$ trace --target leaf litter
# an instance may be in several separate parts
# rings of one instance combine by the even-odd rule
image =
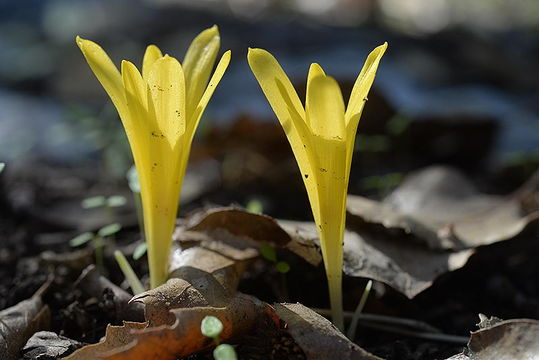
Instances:
[[[237,207],[204,209],[181,221],[174,235],[175,241],[170,270],[173,278],[162,286],[134,297],[130,304],[144,303],[146,323],[125,322],[123,326],[108,326],[106,338],[102,342],[84,347],[64,359],[143,359],[147,358],[174,359],[210,348],[215,345],[200,333],[200,321],[207,315],[217,316],[225,325],[224,341],[249,336],[261,321],[276,328],[284,326],[308,359],[325,359],[324,349],[332,349],[351,359],[379,359],[345,339],[327,320],[300,304],[276,304],[271,306],[251,296],[235,293],[240,280],[252,262],[259,256],[261,244],[268,243],[277,248],[288,249],[314,266],[320,263],[315,223],[277,220],[265,215],[252,214]],[[413,174],[381,203],[350,195],[348,209],[351,227],[345,232],[344,271],[347,275],[365,277],[383,282],[411,298],[431,285],[435,278],[442,274],[462,267],[473,253],[475,247],[511,238],[533,223],[537,215],[537,204],[529,201],[529,194],[535,194],[536,186],[533,180],[509,197],[490,196],[478,193],[463,176],[450,169],[435,167]],[[538,353],[527,339],[519,334],[523,326],[532,336],[536,336],[534,322],[526,320],[508,320],[512,325],[497,325],[472,333],[468,351],[450,359],[492,359],[487,356],[501,340],[506,344],[517,342],[526,354]],[[499,233],[483,227],[501,222],[508,231]],[[480,224],[480,229],[472,230],[470,218]],[[488,331],[495,335],[485,336]]]

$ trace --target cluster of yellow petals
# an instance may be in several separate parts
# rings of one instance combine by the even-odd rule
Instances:
[[[249,49],[248,60],[251,68],[288,138],[304,180],[311,206],[314,219],[317,225],[326,272],[328,280],[333,321],[338,328],[343,329],[342,298],[342,280],[343,244],[346,210],[346,201],[351,162],[358,123],[370,89],[373,83],[379,63],[387,47],[387,42],[371,51],[354,85],[346,109],[338,83],[331,77],[327,76],[318,64],[312,64],[308,72],[306,99],[304,107],[289,79],[275,58],[267,51],[260,49]]]
[[[145,234],[148,247],[151,288],[155,287],[165,282],[168,276],[169,255],[181,188],[194,134],[203,112],[230,62],[230,51],[225,52],[212,75],[220,44],[219,30],[215,26],[200,33],[192,42],[182,64],[172,56],[163,55],[159,48],[153,45],[148,46],[144,55],[142,66],[142,75],[133,63],[123,60],[119,71],[101,47],[94,42],[77,37],[76,41],[93,72],[110,97],[118,112],[126,132],[133,155],[139,177],[144,217]]]

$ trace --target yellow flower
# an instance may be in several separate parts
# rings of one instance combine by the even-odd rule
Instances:
[[[90,41],[77,37],[76,41],[93,72],[110,97],[118,112],[127,135],[139,177],[143,207],[145,233],[148,246],[148,253],[151,283],[152,288],[164,283],[168,276],[168,268],[171,239],[177,212],[180,191],[194,134],[202,114],[230,61],[230,51],[226,52],[220,60],[213,75],[211,74],[220,46],[219,29],[215,26],[200,33],[191,43],[182,65],[173,57],[164,54],[154,45],[148,46],[144,55],[141,74],[133,63],[123,60],[120,72],[100,46]]]
[[[251,68],[287,136],[299,166],[308,194],[314,219],[317,225],[329,288],[333,320],[337,327],[343,330],[342,305],[342,280],[343,246],[348,182],[356,132],[361,113],[367,99],[367,95],[373,83],[378,65],[387,47],[387,43],[374,49],[368,57],[354,85],[346,111],[339,86],[334,79],[326,75],[318,64],[312,64],[309,70],[307,82],[306,104],[304,108],[291,82],[275,58],[267,51],[260,49],[249,49],[248,60]]]

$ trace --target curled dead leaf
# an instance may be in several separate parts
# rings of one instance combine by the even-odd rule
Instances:
[[[539,359],[539,321],[528,319],[514,319],[498,322],[489,327],[472,332],[468,347],[463,353],[453,356],[446,360],[532,360]]]
[[[185,243],[189,237],[194,238],[190,233],[194,232],[206,234],[206,241],[198,236],[204,247],[218,247],[219,252],[238,260],[238,250],[243,257],[250,248],[249,256],[258,255],[258,250],[262,242],[268,243],[275,247],[288,249],[313,265],[318,265],[321,261],[321,256],[317,248],[311,241],[287,231],[282,227],[278,221],[269,216],[251,213],[239,208],[229,207],[221,207],[198,212],[188,219],[184,225],[178,228],[174,235],[175,239],[181,243]]]
[[[240,294],[231,300],[226,307],[199,307],[176,309],[170,311],[176,320],[172,325],[164,325],[153,327],[146,327],[146,324],[136,323],[126,323],[120,327],[108,326],[105,340],[98,344],[90,345],[78,350],[63,360],[146,360],[150,359],[173,360],[210,348],[215,345],[212,339],[206,337],[201,333],[200,324],[204,317],[210,315],[217,317],[225,326],[219,337],[221,341],[226,342],[247,333],[255,326],[259,325],[264,318],[270,321],[278,321],[270,306],[250,296]]]
[[[303,350],[308,359],[315,360],[327,360],[331,359],[354,360],[382,360],[382,359],[367,352],[345,337],[331,322],[312,310],[298,303],[294,304],[274,304],[275,313],[284,321],[287,323],[287,329],[296,342]]]
[[[539,193],[537,175],[512,195],[505,197],[482,194],[477,191],[470,181],[457,171],[446,167],[434,166],[410,174],[399,187],[381,202],[374,201],[358,196],[349,196],[347,203],[349,224],[358,228],[363,228],[370,225],[380,225],[388,229],[396,229],[412,235],[425,242],[433,249],[465,249],[494,243],[514,237],[539,218],[538,204],[529,204],[530,195]]]
[[[29,299],[23,301],[9,308],[0,311],[0,359],[11,360],[16,360],[20,358],[20,350],[34,333],[41,330],[47,330],[50,325],[50,311],[48,306],[43,303],[42,296],[49,286],[51,282],[47,282]]]
[[[105,293],[107,289],[111,291],[113,295],[112,301],[114,302],[115,313],[118,320],[125,320],[141,322],[144,321],[144,310],[140,304],[128,304],[132,296],[128,293],[101,275],[99,273],[94,265],[91,265],[84,269],[75,283],[76,288],[82,291],[86,296],[93,297],[102,301],[104,300]]]

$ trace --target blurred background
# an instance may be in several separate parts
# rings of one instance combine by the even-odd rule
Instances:
[[[232,49],[232,63],[218,87],[198,131],[183,192],[182,207],[185,211],[207,203],[248,205],[254,201],[273,216],[309,218],[306,196],[286,138],[252,75],[246,61],[247,47],[261,47],[273,52],[303,97],[309,63],[317,62],[340,83],[346,98],[368,52],[385,41],[389,43],[359,127],[349,192],[382,198],[407,172],[431,164],[448,164],[464,170],[488,191],[501,194],[513,190],[525,180],[539,164],[539,2],[535,0],[201,0],[0,0],[0,161],[6,162],[5,196],[15,210],[23,210],[66,227],[87,228],[66,201],[98,194],[128,193],[126,174],[133,162],[116,112],[73,41],[76,35],[98,42],[118,65],[123,58],[140,65],[145,46],[152,43],[181,60],[191,40],[203,29],[219,24],[223,51]]]

